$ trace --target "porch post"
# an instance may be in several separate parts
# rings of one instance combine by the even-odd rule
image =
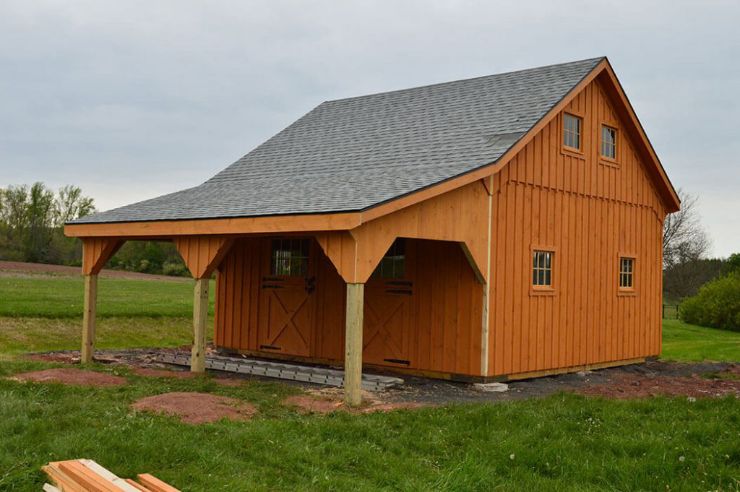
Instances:
[[[191,355],[191,372],[201,373],[205,371],[206,331],[209,302],[209,278],[197,278],[195,281],[194,293],[193,316],[193,339]]]
[[[95,338],[96,314],[97,282],[98,276],[95,272],[94,274],[84,274],[84,304],[82,333],[81,356],[80,363],[88,363],[92,362],[94,350]]]
[[[82,271],[84,282],[84,295],[83,316],[80,357],[80,363],[92,363],[95,345],[96,309],[98,275],[107,261],[119,248],[123,242],[120,238],[91,238],[86,237],[81,239],[83,244],[82,253]]]
[[[349,406],[356,406],[360,404],[362,399],[361,394],[362,373],[363,331],[364,287],[364,283],[347,283],[346,308],[345,363],[344,385],[345,403]]]

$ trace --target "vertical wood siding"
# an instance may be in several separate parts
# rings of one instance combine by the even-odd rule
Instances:
[[[416,262],[413,275],[414,291],[412,320],[409,324],[410,356],[410,368],[414,369],[472,375],[480,375],[482,289],[459,243],[422,240],[408,240],[415,242]],[[221,264],[218,275],[215,311],[215,345],[226,349],[258,351],[257,336],[261,266],[266,249],[263,244],[270,238],[252,238],[237,240]],[[342,361],[344,352],[345,284],[327,257],[317,248],[316,314],[312,337],[312,358]]]
[[[489,353],[489,375],[507,375],[628,359],[659,354],[661,347],[661,259],[662,222],[665,210],[654,185],[597,79],[574,99],[566,110],[583,117],[582,156],[562,151],[562,114],[542,130],[494,179],[494,195],[491,252],[492,264]],[[554,295],[540,295],[531,291],[532,260],[531,250],[537,247],[555,250]],[[618,288],[618,262],[620,254],[636,257],[635,295],[623,295]],[[618,165],[600,161],[601,123],[618,128]]]

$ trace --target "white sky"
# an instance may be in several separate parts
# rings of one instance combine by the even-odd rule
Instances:
[[[637,1],[605,2],[579,1],[262,1],[54,1],[2,0],[0,7],[0,186],[41,181],[54,188],[67,184],[78,184],[104,210],[199,184],[324,100],[415,86],[603,55],[608,55],[674,184],[700,196],[700,208],[717,256],[740,251],[740,103],[740,1]]]

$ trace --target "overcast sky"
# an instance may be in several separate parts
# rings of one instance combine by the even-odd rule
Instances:
[[[199,184],[324,100],[416,86],[604,55],[608,56],[674,184],[700,196],[700,210],[718,256],[740,251],[740,1],[535,2],[531,1],[263,1],[61,1],[0,0],[0,186],[42,181],[53,188],[76,183],[104,210]]]

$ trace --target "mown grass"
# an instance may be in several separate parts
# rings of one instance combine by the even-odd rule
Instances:
[[[654,399],[633,401],[610,401],[567,395],[496,405],[462,405],[370,415],[302,416],[280,405],[280,400],[296,389],[277,383],[250,382],[236,388],[219,386],[207,377],[197,380],[148,379],[129,375],[128,386],[106,389],[65,387],[60,385],[24,383],[0,379],[0,473],[0,490],[38,490],[44,479],[38,468],[50,460],[89,456],[123,477],[148,471],[186,490],[529,490],[737,490],[740,486],[740,404],[733,397],[721,400]],[[139,397],[171,391],[206,391],[251,401],[259,407],[259,415],[249,423],[222,422],[197,426],[185,425],[172,418],[134,412],[128,406]],[[43,365],[17,361],[0,364],[0,376]]]
[[[110,349],[156,347],[177,347],[190,344],[192,333],[192,318],[180,317],[104,317],[97,320],[96,328],[96,347],[100,349]],[[80,350],[81,319],[21,317],[0,317],[0,353],[11,354],[63,350]]]
[[[97,315],[102,318],[107,317],[192,317],[193,287],[192,282],[119,279],[101,278],[98,283]],[[79,277],[24,276],[26,277],[0,276],[0,316],[8,317],[81,318],[83,310],[83,279]],[[214,282],[210,282],[211,312],[214,298]]]
[[[0,490],[39,490],[44,479],[39,466],[53,460],[90,457],[123,477],[147,471],[188,490],[740,490],[740,401],[733,398],[693,401],[684,398],[614,401],[563,394],[542,399],[494,404],[449,405],[444,407],[370,415],[303,416],[281,405],[281,399],[300,390],[278,382],[247,382],[238,387],[219,386],[208,376],[192,380],[145,378],[130,374],[126,369],[95,365],[92,369],[125,375],[130,383],[124,387],[88,388],[17,382],[3,378],[18,372],[55,366],[18,358],[20,352],[78,348],[82,297],[82,280],[62,277],[0,278]],[[98,347],[179,346],[190,342],[191,283],[100,279]],[[134,412],[129,405],[138,398],[173,391],[204,391],[246,400],[258,406],[259,413],[251,422],[224,422],[195,426],[183,424],[173,418]],[[740,360],[738,334],[664,321],[664,357],[680,360]]]
[[[740,362],[740,333],[730,331],[687,324],[679,320],[663,320],[663,348],[661,357],[668,360],[685,361],[704,361],[702,360]]]

